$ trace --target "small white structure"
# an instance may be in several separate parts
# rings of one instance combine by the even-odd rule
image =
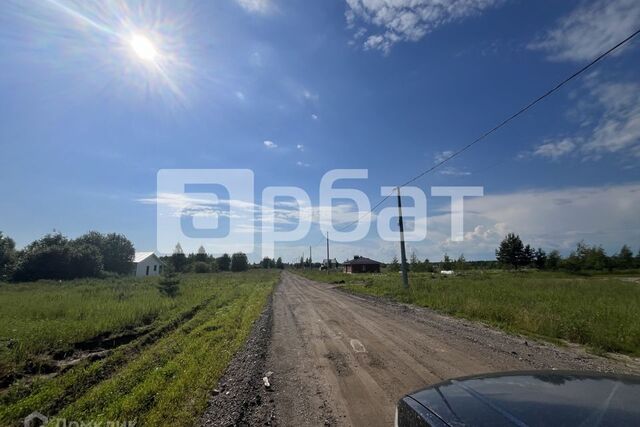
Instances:
[[[154,252],[136,252],[133,263],[133,272],[136,277],[152,276],[156,276],[162,273],[164,263],[156,256]]]

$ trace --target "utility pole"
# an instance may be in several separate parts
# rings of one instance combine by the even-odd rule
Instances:
[[[329,234],[327,231],[326,240],[326,246],[327,264],[327,274],[329,274],[329,270],[331,265],[329,249]]]
[[[399,216],[400,245],[401,253],[401,266],[403,285],[405,289],[409,287],[407,268],[406,254],[404,236],[404,230],[402,210],[401,200],[400,187],[397,187],[397,196]]]

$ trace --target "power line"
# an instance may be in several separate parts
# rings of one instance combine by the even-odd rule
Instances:
[[[558,83],[553,87],[543,94],[534,99],[498,124],[481,135],[468,144],[459,149],[435,164],[431,167],[415,176],[404,183],[393,188],[401,188],[410,184],[430,173],[461,154],[476,144],[480,142],[521,115],[577,77],[595,65],[616,50],[634,38],[640,33],[640,28],[627,37],[603,53],[581,68]],[[394,189],[376,204],[375,206],[354,221],[341,228],[343,230],[359,222],[364,218],[372,213],[394,194]]]

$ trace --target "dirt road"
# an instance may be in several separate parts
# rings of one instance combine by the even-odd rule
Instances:
[[[267,368],[274,372],[272,379],[277,424],[295,426],[340,425],[367,426],[393,426],[394,405],[399,398],[410,391],[453,377],[495,371],[537,369],[584,369],[604,371],[637,372],[637,366],[628,366],[624,363],[589,355],[578,349],[563,349],[550,345],[528,342],[524,338],[514,337],[475,323],[439,315],[431,311],[347,294],[330,285],[314,282],[285,271],[273,298],[273,332],[266,362]]]

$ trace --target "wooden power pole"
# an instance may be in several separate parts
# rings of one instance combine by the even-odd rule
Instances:
[[[327,265],[327,274],[329,274],[329,270],[331,265],[329,247],[329,234],[327,231],[326,240],[326,247]]]
[[[404,236],[404,230],[402,210],[401,200],[400,187],[397,187],[397,196],[399,216],[400,245],[401,253],[401,266],[403,286],[405,288],[409,287],[407,266],[405,245]]]

